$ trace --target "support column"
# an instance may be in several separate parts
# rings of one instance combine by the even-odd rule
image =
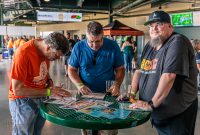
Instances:
[[[3,8],[2,10],[3,6],[4,5],[0,4],[0,24],[2,27],[3,23]],[[0,35],[0,48],[3,47],[3,35]]]
[[[113,16],[110,15],[113,13],[112,7],[112,3],[111,0],[109,0],[109,12],[108,23],[111,24],[109,23],[113,22]]]

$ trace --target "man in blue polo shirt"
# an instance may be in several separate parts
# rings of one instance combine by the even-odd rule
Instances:
[[[84,95],[84,94],[88,94],[92,92],[106,92],[106,82],[107,80],[111,80],[115,81],[114,86],[113,84],[111,92],[113,96],[116,96],[120,94],[120,86],[123,81],[125,73],[124,64],[123,58],[119,47],[116,42],[109,39],[103,37],[103,28],[101,24],[97,22],[94,21],[89,23],[87,27],[86,36],[87,38],[79,42],[75,45],[73,49],[70,57],[68,70],[68,74],[73,83],[77,86],[78,90],[78,92]],[[116,131],[115,129],[114,132]]]

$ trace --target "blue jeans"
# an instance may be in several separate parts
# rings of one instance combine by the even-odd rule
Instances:
[[[45,120],[39,113],[39,104],[47,98],[36,98],[30,99],[32,98],[22,98],[20,99],[10,100],[9,103],[9,107],[12,119],[12,135],[41,135],[41,132],[45,122]]]
[[[12,58],[13,54],[14,53],[13,48],[8,48],[9,57]]]
[[[132,54],[128,54],[124,53],[124,58],[125,66],[125,70],[126,72],[130,71],[131,73],[132,69],[132,63],[133,55]]]

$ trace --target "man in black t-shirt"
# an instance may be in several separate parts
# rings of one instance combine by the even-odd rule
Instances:
[[[194,131],[195,125],[198,106],[197,89],[197,69],[195,61],[195,57],[193,48],[188,38],[180,34],[173,32],[173,28],[171,22],[169,14],[163,11],[155,11],[149,16],[149,20],[144,24],[149,27],[150,41],[146,45],[143,51],[141,59],[140,68],[136,70],[133,76],[131,94],[134,96],[137,91],[139,91],[139,99],[148,102],[153,109],[151,117],[151,121],[153,125],[156,129],[159,135],[194,135]]]

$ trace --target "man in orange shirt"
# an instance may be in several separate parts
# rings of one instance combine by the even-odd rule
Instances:
[[[61,56],[65,54],[69,51],[68,41],[63,34],[57,33],[50,33],[44,40],[40,39],[32,40],[19,47],[16,51],[14,55],[13,63],[11,71],[11,81],[9,93],[9,106],[12,119],[13,128],[12,129],[12,135],[40,135],[43,126],[45,121],[46,120],[39,115],[39,107],[38,109],[39,104],[49,96],[63,97],[70,96],[69,92],[64,90],[59,87],[53,87],[53,83],[50,77],[48,72],[49,66],[49,62],[57,59]],[[51,85],[47,89],[47,83]]]

